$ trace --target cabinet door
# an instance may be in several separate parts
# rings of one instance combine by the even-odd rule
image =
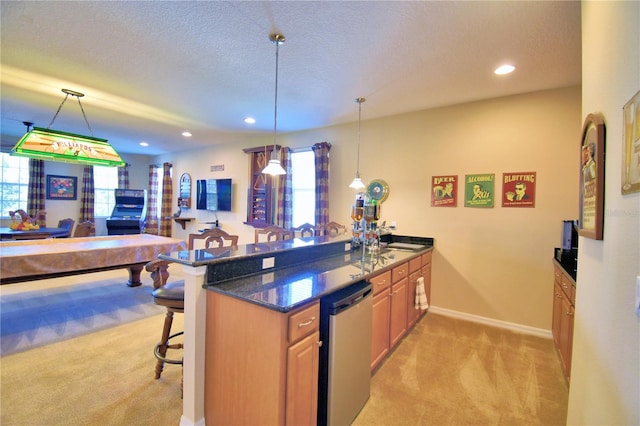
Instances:
[[[318,377],[319,365],[319,332],[317,331],[289,348],[287,358],[286,416],[286,425],[315,425],[317,420]]]
[[[416,293],[417,281],[421,276],[421,272],[419,271],[413,272],[409,275],[408,287],[407,304],[407,328],[411,328],[415,324],[417,320],[420,316],[421,310],[415,308],[415,297]]]
[[[570,375],[571,359],[573,324],[573,316],[574,308],[569,302],[569,300],[567,296],[563,294],[561,301],[562,307],[560,318],[560,328],[559,343],[558,347],[561,359],[565,372],[565,376],[568,380]]]
[[[555,345],[559,350],[560,344],[561,323],[562,313],[562,301],[563,297],[561,288],[556,280],[553,287],[553,305],[552,328],[552,334]]]
[[[391,286],[390,323],[390,348],[393,348],[401,339],[406,334],[407,328],[407,307],[408,285],[408,279],[407,276]]]
[[[429,306],[431,306],[432,301],[431,296],[431,262],[423,265],[421,272],[424,279],[425,292]],[[421,316],[427,313],[427,309],[419,312]],[[423,260],[424,262],[424,257]]]
[[[372,340],[371,369],[373,370],[389,351],[389,326],[390,304],[390,295],[388,290],[374,296],[373,300],[372,317]]]

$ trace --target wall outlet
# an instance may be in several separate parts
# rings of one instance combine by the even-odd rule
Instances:
[[[395,221],[391,221],[390,227],[392,230],[397,228],[397,222]]]
[[[262,262],[262,269],[264,269],[273,268],[275,265],[275,259],[274,257],[270,257],[268,258],[264,258]]]

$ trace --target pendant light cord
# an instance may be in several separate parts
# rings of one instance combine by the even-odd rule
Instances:
[[[84,119],[89,131],[91,136],[94,136],[93,132],[89,123],[82,105],[80,99],[81,96],[84,96],[84,94],[66,89],[61,89],[66,95],[59,106],[51,121],[47,127],[47,129],[50,129],[62,108],[67,99],[68,99],[69,95],[77,97],[78,102]]]
[[[359,167],[360,147],[360,135],[361,115],[361,106],[363,101],[361,97],[356,100],[357,101],[359,106],[358,127],[358,136],[357,157],[357,172],[359,175]]]
[[[278,94],[278,75],[279,51],[279,47],[280,41],[278,37],[274,42],[276,45],[276,62],[275,79],[274,116],[274,133],[273,137],[274,143],[274,156],[277,161],[276,143],[277,127],[277,116]]]

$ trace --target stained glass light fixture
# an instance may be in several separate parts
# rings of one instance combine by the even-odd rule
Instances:
[[[80,100],[85,94],[67,89],[61,89],[66,95],[47,128],[33,127],[18,141],[11,151],[11,155],[33,158],[51,161],[104,166],[122,166],[126,164],[114,148],[104,139],[94,137]],[[76,97],[91,136],[87,136],[78,134],[50,129],[62,107],[69,96]]]

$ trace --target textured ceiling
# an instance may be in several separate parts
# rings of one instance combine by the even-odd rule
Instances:
[[[362,109],[363,120],[476,100],[581,84],[580,2],[490,1],[457,2],[393,1],[284,1],[178,1],[85,2],[77,1],[1,1],[2,145],[12,145],[25,131],[23,120],[47,128],[63,98],[62,87],[83,92],[82,103],[94,135],[107,139],[122,153],[156,154],[238,140],[238,132],[273,132],[275,67],[275,45],[269,41],[269,33],[280,32],[288,39],[279,49],[278,132],[287,132],[357,121],[356,97],[368,98]],[[69,98],[51,128],[72,132],[89,133],[75,98]],[[509,76],[495,76],[492,69],[504,62],[512,62],[518,69]],[[251,127],[242,121],[248,115],[258,121]],[[179,135],[184,129],[194,133],[188,141]],[[143,139],[151,145],[145,149],[138,145]]]

